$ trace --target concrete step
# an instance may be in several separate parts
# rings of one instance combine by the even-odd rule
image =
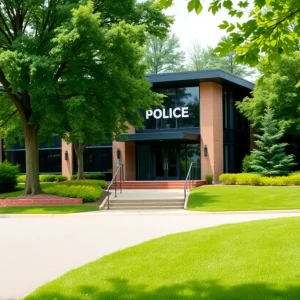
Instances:
[[[162,209],[183,209],[183,207],[181,206],[142,206],[144,207],[138,206],[119,206],[117,207],[110,207],[111,210],[146,210],[153,209],[157,210]]]
[[[184,179],[180,181],[128,181],[122,182],[122,189],[183,189],[185,184],[185,183]],[[200,186],[206,184],[206,182],[202,180],[196,180],[192,182],[192,187]],[[117,182],[117,188],[120,188],[120,184],[121,183]],[[114,183],[111,188],[112,190],[114,187]],[[191,185],[188,186],[191,187]]]
[[[146,200],[110,200],[110,209],[118,210],[129,209],[138,209],[142,210],[147,209],[183,209],[184,207],[184,200],[182,199],[164,199],[160,200],[156,199],[148,199]]]

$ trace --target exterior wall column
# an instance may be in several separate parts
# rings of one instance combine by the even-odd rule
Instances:
[[[113,160],[113,177],[117,169],[117,149],[119,149],[121,153],[120,158],[120,163],[123,164],[124,168],[123,170],[124,180],[131,181],[136,180],[136,143],[134,142],[123,142],[113,141],[112,147],[113,155],[112,154]],[[135,128],[129,125],[129,128],[127,132],[129,134],[135,134]]]
[[[201,161],[201,176],[204,181],[207,174],[213,174],[213,180],[218,181],[220,176],[223,172],[224,165],[223,160],[223,112],[222,89],[222,85],[212,82],[200,82],[200,121],[201,141],[200,145]],[[207,145],[207,156],[204,156],[204,146]]]
[[[73,153],[73,147],[71,143],[69,144],[67,144],[67,142],[63,140],[62,141],[61,153],[62,171],[62,175],[68,177],[68,179],[70,179],[72,174],[73,174],[73,158],[74,160]],[[66,161],[65,157],[65,153],[67,152],[68,159]]]

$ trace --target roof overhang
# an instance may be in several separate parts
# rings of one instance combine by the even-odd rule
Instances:
[[[192,142],[191,141],[195,142],[200,141],[200,134],[193,133],[187,132],[182,132],[178,131],[180,132],[168,132],[152,133],[148,133],[126,134],[122,134],[118,139],[117,137],[117,141],[127,142],[132,141],[138,142],[155,141],[188,141]]]
[[[221,70],[203,70],[199,71],[191,71],[171,73],[156,74],[152,74],[146,75],[146,78],[153,84],[173,83],[178,82],[185,83],[190,83],[195,84],[201,82],[215,82],[221,84],[224,82],[229,82],[243,87],[248,89],[253,90],[254,86],[253,83],[235,75],[225,72]]]

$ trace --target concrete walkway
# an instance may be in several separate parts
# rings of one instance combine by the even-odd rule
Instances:
[[[274,212],[218,213],[203,213],[180,211],[157,211],[134,212],[106,211],[73,215],[25,216],[0,216],[0,300],[7,300],[19,299],[43,284],[59,276],[72,269],[110,253],[155,238],[173,233],[186,231],[229,223],[243,222],[253,220],[283,217],[300,216],[300,212]]]

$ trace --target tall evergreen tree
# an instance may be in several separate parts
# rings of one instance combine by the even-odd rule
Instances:
[[[255,143],[258,148],[252,151],[254,158],[251,164],[251,168],[256,172],[262,175],[267,176],[287,175],[290,171],[290,167],[295,166],[293,155],[287,155],[285,152],[285,147],[289,144],[285,143],[280,143],[279,141],[283,135],[283,132],[278,128],[277,121],[273,118],[273,114],[272,110],[268,107],[262,122],[262,129],[261,127],[262,134],[254,134],[257,139]]]

